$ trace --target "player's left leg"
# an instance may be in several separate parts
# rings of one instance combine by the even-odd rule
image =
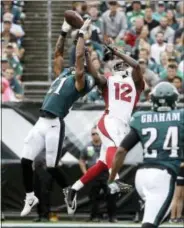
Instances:
[[[59,121],[59,119],[57,120],[52,120],[57,122],[57,124],[54,124],[54,121],[53,123],[48,130],[45,137],[46,153],[46,163],[48,171],[51,175],[56,181],[61,188],[63,188],[67,186],[65,178],[59,170],[57,166],[60,159],[61,159],[62,155],[62,148],[65,132],[65,124],[63,120]]]
[[[145,194],[145,206],[144,215],[142,223],[145,227],[145,224],[151,224],[157,227],[159,226],[159,225],[163,220],[165,216],[169,213],[170,209],[171,201],[174,193],[175,183],[175,177],[168,173],[168,171],[155,168],[145,168],[145,174],[147,171],[147,176],[149,176],[146,186],[144,190]]]
[[[24,186],[26,191],[26,195],[25,204],[23,209],[21,213],[21,217],[26,215],[31,211],[32,207],[36,205],[38,203],[38,199],[37,198],[34,194],[33,187],[33,172],[32,165],[33,161],[38,154],[43,150],[45,146],[44,143],[44,138],[40,130],[46,127],[46,126],[42,119],[39,119],[34,127],[33,127],[24,141],[24,145],[22,155],[21,163],[23,179]]]

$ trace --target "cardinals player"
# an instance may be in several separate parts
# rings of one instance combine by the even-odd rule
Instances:
[[[79,180],[74,183],[72,187],[65,188],[63,191],[65,196],[65,200],[67,207],[68,213],[72,215],[75,211],[77,206],[76,197],[77,199],[77,192],[85,185],[92,180],[97,176],[103,171],[107,169],[111,170],[113,158],[118,147],[123,137],[127,135],[129,131],[129,122],[134,108],[139,99],[140,94],[144,89],[144,82],[140,67],[137,61],[125,54],[119,51],[114,45],[111,44],[106,46],[113,54],[119,58],[115,62],[111,76],[105,78],[96,74],[96,81],[101,87],[104,99],[106,106],[105,112],[100,120],[98,124],[99,133],[102,141],[102,144],[99,161],[95,165],[89,169],[86,174],[82,176]],[[111,193],[120,190],[125,191],[129,189],[129,185],[123,184],[119,182],[116,182],[117,187],[113,182],[113,186],[109,186],[111,189]]]

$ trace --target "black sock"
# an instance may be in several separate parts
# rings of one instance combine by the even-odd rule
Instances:
[[[62,188],[64,188],[68,186],[66,180],[66,179],[63,173],[57,168],[59,167],[50,167],[49,166],[48,171],[52,177],[52,178],[56,180],[57,184]]]
[[[23,180],[24,186],[27,194],[28,193],[33,192],[33,172],[32,165],[33,161],[25,158],[22,158],[21,161],[22,170]]]

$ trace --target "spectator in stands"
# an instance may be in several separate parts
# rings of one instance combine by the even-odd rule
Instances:
[[[151,7],[149,6],[145,9],[145,13],[144,22],[146,26],[147,24],[149,32],[154,28],[158,26],[159,24],[157,20],[153,19],[153,12]]]
[[[5,17],[3,21],[3,26],[4,30],[1,34],[1,39],[3,39],[3,41],[5,45],[5,46],[10,42],[15,42],[16,44],[17,40],[17,39],[15,35],[10,31],[11,27],[11,18],[7,17]]]
[[[2,56],[1,61],[1,71],[3,78],[5,73],[5,72],[8,67],[10,67],[10,66],[6,57],[4,56]]]
[[[156,64],[154,59],[150,56],[150,50],[143,48],[145,49],[140,49],[139,52],[138,58],[135,59],[145,59],[148,63],[148,68],[152,70],[153,72],[155,68],[155,64]]]
[[[102,39],[102,37],[101,30],[99,26],[100,26],[100,20],[98,18],[98,11],[96,7],[91,7],[89,11],[88,10],[89,14],[90,15],[86,14],[85,14],[83,18],[85,19],[83,20],[85,20],[90,17],[91,18],[92,16],[92,22],[90,27],[91,31],[91,40],[95,41],[93,42],[101,43]]]
[[[156,64],[155,71],[155,72],[159,74],[165,70],[167,68],[168,64],[168,57],[166,52],[161,52],[160,55],[160,64]]]
[[[14,93],[11,88],[9,82],[6,78],[2,77],[1,80],[1,94],[2,102],[16,101],[17,99],[15,97]]]
[[[182,79],[180,77],[176,76],[173,78],[172,84],[173,82],[173,84],[181,95],[182,94],[184,93],[183,83],[182,85]]]
[[[169,64],[166,71],[166,76],[163,78],[163,77],[159,77],[162,78],[164,79],[160,80],[163,81],[171,82],[172,83],[174,78],[177,76],[177,65],[175,64]]]
[[[179,52],[177,51],[176,50],[173,43],[170,43],[166,44],[166,46],[165,51],[168,57],[168,59],[174,57],[176,62],[179,62],[180,60],[179,56],[180,56]]]
[[[172,29],[173,27],[173,30],[177,30],[179,27],[179,25],[176,20],[175,15],[173,10],[167,10],[167,14],[168,24]]]
[[[14,75],[14,71],[12,67],[11,69],[10,67],[6,69],[5,72],[5,77],[8,81],[12,90],[13,90],[16,98],[20,100],[24,99],[23,98],[23,89],[17,80]]]
[[[150,51],[150,46],[151,48],[150,44],[151,42],[149,38],[149,31],[147,26],[143,26],[142,30],[141,31],[140,35],[137,39],[135,45],[135,54],[137,57],[137,52],[142,49],[148,49],[146,50]]]
[[[176,45],[175,44],[175,48],[179,55],[180,58],[180,60],[183,54],[184,40],[184,32],[183,32],[180,39],[178,39],[178,41]]]
[[[20,80],[22,76],[23,72],[23,68],[17,56],[15,55],[14,54],[14,47],[12,43],[9,43],[7,46],[6,50],[7,58],[8,61],[10,66],[14,69],[14,72],[17,79]]]
[[[184,60],[182,60],[179,64],[178,69],[181,73],[182,72],[183,75],[184,73]]]
[[[145,80],[145,81],[149,88],[152,88],[158,83],[159,79],[157,75],[152,71],[149,69],[148,68],[148,64],[146,60],[144,59],[139,59],[139,62],[143,76]]]
[[[89,8],[88,6],[88,13],[91,18],[92,22],[92,25],[98,28],[99,29],[101,29],[101,22],[99,18],[99,12],[98,8],[94,6],[90,6]]]
[[[21,12],[20,9],[13,4],[13,1],[9,0],[3,0],[2,3],[2,8],[1,15],[2,15],[8,12],[9,14],[10,12],[13,16],[13,23],[18,24],[20,23]]]
[[[102,20],[102,25],[101,29],[104,40],[110,38],[114,40],[119,39],[121,39],[127,28],[127,21],[124,12],[122,12],[118,11],[118,5],[117,1],[110,1],[108,2],[109,6],[109,10],[108,10],[104,13],[103,14],[101,18]]]
[[[129,28],[133,26],[135,22],[136,19],[139,18],[144,18],[144,13],[142,9],[141,8],[141,1],[136,1],[136,0],[132,2],[132,11],[131,11],[127,13],[128,25]]]
[[[176,16],[177,20],[182,18],[183,16],[184,18],[184,2],[182,1],[178,1],[176,8],[177,13]]]
[[[161,19],[166,16],[166,9],[164,1],[159,1],[158,4],[158,6],[155,13],[153,15],[153,19],[154,19],[159,22],[160,22]]]
[[[10,32],[14,35],[17,37],[15,38],[22,38],[25,34],[21,26],[17,24],[14,24],[13,21],[13,14],[9,13],[5,13],[3,16],[3,22],[6,21],[10,22],[11,24]],[[2,31],[4,31],[4,27],[2,23],[1,27],[2,25]]]
[[[78,13],[83,17],[85,14],[87,10],[87,5],[85,1],[73,1],[72,4],[72,9]]]
[[[178,65],[175,59],[173,62],[173,58],[169,59],[168,60],[168,67],[162,71],[160,72],[159,77],[162,79],[164,79],[168,77],[169,74],[169,78],[172,78],[172,75],[177,76],[183,79],[184,79],[184,76],[181,71],[177,69],[178,67]]]
[[[141,33],[142,29],[144,25],[144,21],[143,18],[136,18],[135,21],[135,25],[130,29],[130,33],[135,37],[135,40],[138,39]],[[134,44],[135,46],[135,43]]]
[[[164,42],[164,36],[163,32],[158,32],[156,35],[156,43],[152,44],[151,49],[151,56],[155,61],[158,64],[160,64],[160,53],[165,51],[166,47],[166,44]]]
[[[160,21],[160,25],[151,30],[151,37],[154,41],[156,40],[156,36],[158,32],[163,32],[164,36],[164,40],[167,42],[173,42],[174,40],[174,33],[175,33],[173,29],[168,25],[168,21],[167,17],[162,17]]]

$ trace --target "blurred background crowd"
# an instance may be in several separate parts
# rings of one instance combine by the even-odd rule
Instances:
[[[17,101],[22,100],[23,96],[22,80],[23,74],[23,62],[25,51],[22,45],[23,38],[25,34],[23,28],[25,16],[24,10],[24,1],[13,1],[2,1],[1,4],[1,63],[2,69],[1,71],[2,81],[1,85],[2,101],[6,102],[7,101]]]
[[[103,42],[110,37],[120,50],[134,57],[140,64],[146,84],[145,90],[140,101],[145,102],[149,101],[149,93],[154,86],[161,81],[168,81],[176,86],[179,93],[182,94],[184,90],[184,54],[183,50],[184,42],[184,1],[153,1],[155,2],[145,1],[75,1],[72,4],[72,9],[76,11],[85,19],[92,17],[92,24],[85,38],[87,48],[89,49],[94,66],[100,74],[111,74],[111,67],[113,60],[104,51]],[[8,1],[4,0],[1,5],[2,39],[2,87],[1,91],[3,101],[18,101],[23,99],[23,90],[22,86],[23,76],[24,55],[26,55],[26,51],[22,45],[25,34],[23,29],[25,17],[24,9],[25,1]],[[99,89],[95,88],[81,101],[99,103],[103,102]],[[75,40],[77,31],[72,29],[71,36],[73,44],[69,50],[69,66],[74,66],[75,62]]]

